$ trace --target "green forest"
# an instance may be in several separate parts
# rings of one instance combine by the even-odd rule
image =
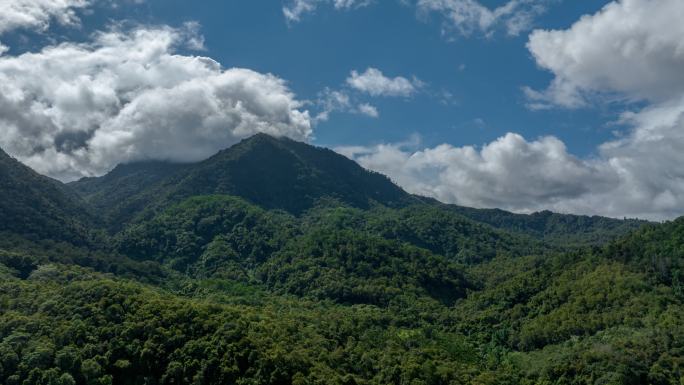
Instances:
[[[184,165],[156,162],[121,165],[105,176],[64,184],[40,175],[0,151],[0,385],[312,384],[367,385],[527,384],[684,385],[684,218],[664,223],[540,212],[528,215],[461,207],[406,193],[385,176],[367,171],[334,151],[258,134],[200,163]]]

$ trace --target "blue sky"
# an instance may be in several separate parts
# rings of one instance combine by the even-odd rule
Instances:
[[[209,54],[226,66],[246,67],[273,73],[289,81],[292,89],[302,98],[313,99],[325,87],[338,88],[343,85],[351,70],[362,71],[369,67],[379,68],[388,76],[415,76],[428,84],[424,91],[410,98],[364,98],[378,107],[381,116],[377,119],[351,114],[337,113],[316,128],[315,143],[334,146],[406,140],[413,134],[420,134],[426,147],[447,141],[455,145],[486,143],[510,131],[517,131],[528,137],[552,134],[562,138],[574,153],[589,154],[610,135],[613,128],[606,129],[605,122],[616,119],[613,111],[603,109],[533,112],[526,108],[521,87],[527,85],[543,89],[553,76],[538,68],[525,47],[527,34],[511,38],[499,30],[490,38],[477,34],[467,37],[442,35],[439,17],[434,16],[424,21],[417,19],[415,8],[387,0],[356,10],[339,11],[330,6],[321,6],[315,14],[305,15],[300,22],[287,25],[282,13],[283,4],[277,1],[208,1],[201,8],[182,1],[150,1],[151,21],[178,24],[190,19],[201,23]],[[541,28],[567,28],[581,15],[598,10],[606,1],[567,1],[555,5],[534,23]],[[454,100],[444,103],[442,92],[451,92]],[[504,3],[490,1],[488,5],[495,6]]]
[[[378,68],[387,76],[415,76],[427,84],[422,91],[408,98],[369,98],[359,94],[359,99],[377,106],[380,114],[378,118],[340,112],[331,114],[330,119],[317,125],[313,143],[329,146],[352,145],[405,141],[417,133],[423,146],[432,146],[445,142],[455,145],[478,145],[489,142],[512,130],[530,138],[552,134],[561,138],[574,154],[591,156],[598,144],[611,137],[614,126],[606,127],[606,123],[616,120],[616,111],[607,106],[570,111],[563,110],[535,111],[528,110],[521,86],[544,88],[554,76],[538,67],[525,46],[528,38],[526,31],[517,36],[509,36],[500,29],[488,37],[476,32],[469,36],[442,33],[440,16],[418,17],[415,7],[396,1],[378,1],[360,9],[337,10],[330,4],[319,6],[314,13],[304,15],[299,22],[287,23],[282,10],[289,3],[275,0],[207,0],[200,3],[181,0],[148,0],[142,3],[123,3],[113,10],[107,2],[80,14],[82,28],[52,26],[54,33],[31,35],[30,31],[19,31],[14,37],[16,53],[42,45],[44,39],[86,41],[90,33],[120,22],[178,26],[190,21],[199,22],[207,51],[193,53],[211,57],[226,67],[243,67],[274,74],[286,80],[300,99],[314,100],[324,88],[340,89],[352,70],[363,71],[369,67]],[[579,16],[599,10],[607,1],[559,1],[551,4],[544,14],[535,19],[531,27],[550,29],[568,28]],[[482,2],[491,9],[507,1]],[[450,93],[451,99],[445,100],[444,93]],[[18,37],[29,37],[22,44]]]
[[[0,76],[6,98],[0,100],[0,147],[42,173],[64,180],[105,173],[118,163],[142,160],[197,161],[256,132],[267,132],[330,147],[370,168],[387,174],[405,189],[452,203],[478,207],[496,207],[523,212],[547,209],[564,212],[667,219],[684,213],[684,175],[674,166],[684,154],[684,55],[679,54],[684,36],[684,3],[677,0],[282,0],[183,1],[179,0],[66,0],[57,4],[40,0],[10,0],[0,19]]]

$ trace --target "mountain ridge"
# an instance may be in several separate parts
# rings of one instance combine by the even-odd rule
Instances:
[[[96,208],[115,212],[107,214],[115,221],[129,221],[147,205],[167,205],[198,194],[223,194],[240,196],[258,205],[271,209],[282,209],[297,214],[313,207],[318,199],[325,198],[338,199],[340,203],[367,209],[370,201],[397,208],[413,204],[428,204],[443,208],[468,218],[500,229],[533,235],[540,239],[551,239],[564,229],[553,229],[561,223],[574,228],[585,226],[588,239],[592,237],[591,231],[598,231],[608,226],[611,230],[609,235],[595,236],[594,241],[604,242],[649,222],[638,220],[623,220],[604,217],[553,213],[548,216],[545,211],[529,214],[518,214],[499,209],[477,209],[443,203],[431,198],[409,194],[385,176],[365,169],[353,161],[329,149],[313,146],[284,137],[278,138],[263,134],[257,134],[219,152],[204,161],[190,164],[177,164],[166,162],[142,162],[118,166],[111,172],[101,177],[84,179],[68,184]],[[319,158],[335,160],[330,162],[347,168],[347,172],[323,180],[315,178],[321,173],[320,167],[311,166]],[[289,169],[285,172],[272,172],[271,166],[275,168],[289,161],[303,165],[303,174]],[[130,195],[118,196],[116,186],[134,180],[137,191]],[[280,151],[282,156],[267,167],[260,163],[270,151]],[[301,191],[322,181],[324,185],[308,197]],[[138,169],[140,175],[152,176],[153,182],[139,180],[136,175],[130,175],[129,169]],[[363,181],[341,187],[334,184],[361,177]],[[381,189],[374,191],[362,185],[369,180]],[[312,178],[314,182],[302,187],[302,179]],[[578,240],[577,244],[587,244],[582,240]],[[112,179],[111,185],[107,185],[107,179]],[[157,173],[164,169],[169,172]],[[254,189],[255,183],[261,185]]]
[[[110,221],[126,222],[132,220],[143,207],[165,207],[195,195],[207,195],[222,194],[239,196],[268,209],[281,209],[297,215],[313,207],[319,199],[330,198],[355,207],[367,208],[374,202],[395,207],[417,200],[394,184],[384,175],[366,170],[353,161],[328,149],[320,148],[285,138],[275,138],[265,134],[257,134],[221,151],[201,162],[179,165],[167,164],[166,173],[158,173],[153,169],[164,169],[163,162],[152,162],[116,167],[113,172],[98,178],[84,179],[68,184],[92,204],[105,212]],[[126,182],[130,178],[136,179],[135,175],[115,175],[129,169],[136,169],[143,175],[152,175],[155,183],[139,184],[137,190],[113,200],[106,199],[115,190],[108,181],[115,185]]]

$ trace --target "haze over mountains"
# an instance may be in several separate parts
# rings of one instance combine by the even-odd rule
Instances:
[[[556,383],[673,384],[681,378],[684,360],[683,220],[663,224],[542,212],[529,215],[454,206],[406,193],[383,175],[369,171],[333,151],[282,138],[258,134],[197,164],[150,162],[121,165],[103,177],[83,179],[66,185],[39,175],[2,152],[0,156],[0,348],[0,384],[314,384],[447,384]]]

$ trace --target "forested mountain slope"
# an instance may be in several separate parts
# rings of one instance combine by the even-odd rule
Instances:
[[[501,257],[466,269],[471,285],[453,305],[417,291],[392,291],[392,281],[375,281],[371,275],[366,282],[390,294],[385,302],[366,304],[327,301],[330,293],[316,291],[325,280],[304,281],[303,292],[292,291],[296,296],[278,294],[287,286],[243,283],[227,277],[201,278],[171,277],[164,285],[153,287],[71,266],[44,264],[22,280],[12,266],[0,265],[0,358],[2,383],[108,384],[184,383],[312,384],[316,383],[399,384],[407,383],[526,384],[548,383],[569,384],[674,384],[681,378],[684,364],[684,311],[681,288],[674,278],[669,284],[657,272],[621,258],[643,248],[682,249],[680,221],[637,234],[638,246],[628,237],[603,248],[549,256]],[[330,260],[309,258],[311,254],[298,252],[288,270],[309,271],[316,267],[331,267]],[[401,263],[391,262],[385,268],[402,277]],[[317,236],[313,248],[328,244]],[[302,270],[294,266],[313,261]],[[292,280],[276,281],[288,286]],[[363,289],[358,281],[351,288]],[[339,281],[337,273],[328,282]]]
[[[86,207],[74,193],[59,182],[38,174],[0,149],[0,232],[8,232],[35,239],[42,239],[63,240],[79,244],[88,243],[88,226],[94,222],[94,218],[88,211]]]
[[[368,208],[372,202],[391,207],[397,207],[412,201],[412,197],[390,181],[386,176],[363,169],[356,163],[328,149],[316,147],[284,138],[276,138],[263,134],[258,134],[194,166],[186,172],[176,177],[177,185],[171,195],[175,198],[185,198],[197,195],[222,194],[238,196],[266,209],[280,209],[294,214],[298,214],[312,207],[321,198],[332,199],[353,207]]]
[[[353,207],[366,208],[375,203],[393,207],[398,207],[418,200],[405,192],[383,175],[365,170],[356,163],[328,149],[319,148],[285,138],[276,138],[263,134],[258,134],[199,163],[184,166],[174,165],[163,166],[158,163],[149,163],[119,168],[103,178],[82,180],[71,184],[72,188],[84,195],[94,206],[100,208],[117,225],[131,220],[145,208],[152,211],[164,208],[193,196],[220,194],[238,196],[266,209],[280,209],[297,215],[313,207],[320,199],[330,199]],[[137,187],[124,189],[117,187],[123,184],[127,186],[135,180]]]
[[[605,243],[649,223],[648,221],[633,219],[626,219],[622,220],[596,216],[586,216],[554,213],[549,211],[545,211],[529,214],[516,214],[498,209],[477,209],[452,205],[440,205],[447,210],[458,213],[476,221],[488,224],[497,228],[526,234],[552,243],[570,245],[588,245]]]
[[[100,214],[109,227],[118,230],[122,228],[128,220],[143,211],[152,202],[158,198],[158,186],[169,178],[182,170],[184,165],[159,161],[149,161],[120,165],[107,174],[101,177],[84,178],[68,184],[68,187],[72,189]]]
[[[0,212],[4,219],[0,233],[0,385],[170,384],[614,384],[679,384],[684,373],[684,295],[683,291],[684,219],[662,224],[546,213],[527,215],[463,208],[409,195],[381,175],[370,172],[331,151],[259,134],[201,163],[185,165],[150,162],[120,166],[104,177],[85,179],[66,186],[39,175],[0,152]]]
[[[490,359],[497,363],[497,377],[513,383],[535,382],[541,378],[552,383],[675,384],[684,374],[684,292],[682,270],[684,252],[684,222],[681,218],[673,222],[649,226],[600,248],[587,249],[553,256],[495,259],[470,270],[472,280],[483,286],[452,309],[457,320],[451,329],[472,336],[480,346],[489,346]],[[511,367],[519,369],[514,375]]]
[[[328,149],[319,148],[285,138],[276,138],[260,133],[202,162],[184,165],[161,162],[143,162],[119,166],[103,177],[83,179],[68,185],[95,208],[114,230],[120,230],[134,218],[142,216],[148,219],[155,214],[192,196],[220,194],[238,196],[265,209],[281,209],[297,216],[323,202],[344,205],[366,210],[375,205],[397,208],[412,206],[436,206],[443,217],[449,213],[503,230],[529,236],[559,245],[585,245],[605,243],[648,222],[637,220],[623,220],[542,212],[529,215],[512,213],[501,210],[477,209],[443,204],[432,199],[410,195],[382,175],[365,170],[354,162]]]

